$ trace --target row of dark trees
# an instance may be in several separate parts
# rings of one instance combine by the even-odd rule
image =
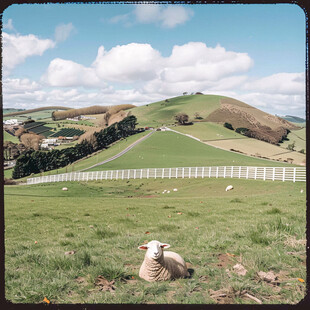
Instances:
[[[132,115],[123,119],[122,121],[115,123],[99,132],[95,132],[92,141],[83,140],[82,142],[73,147],[60,150],[42,151],[36,151],[32,149],[27,151],[18,157],[12,175],[13,179],[21,178],[29,175],[35,173],[57,169],[63,167],[97,151],[107,147],[112,143],[122,138],[135,134],[137,131],[135,130],[136,122],[136,117]]]

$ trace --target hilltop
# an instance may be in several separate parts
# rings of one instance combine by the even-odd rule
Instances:
[[[199,122],[207,122],[223,124],[228,121],[234,129],[240,128],[243,134],[247,136],[271,143],[276,144],[283,140],[291,130],[295,130],[299,127],[290,122],[279,117],[264,112],[245,103],[229,97],[213,95],[199,95],[188,95],[176,97],[168,99],[132,109],[132,113],[137,117],[140,125],[156,126],[167,125],[174,125],[175,121],[174,116],[178,113],[186,113],[189,117],[190,121]]]

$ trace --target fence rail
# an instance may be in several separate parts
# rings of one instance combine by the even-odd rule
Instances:
[[[263,167],[241,166],[213,166],[211,167],[190,167],[168,168],[153,168],[135,169],[113,170],[86,172],[75,172],[37,177],[27,179],[27,184],[34,184],[51,182],[74,181],[109,180],[114,179],[118,179],[167,178],[218,178],[228,178],[257,179],[264,180],[302,182],[306,181],[306,167]]]

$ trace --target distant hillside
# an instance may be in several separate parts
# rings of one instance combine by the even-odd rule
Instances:
[[[36,109],[23,110],[19,110],[16,112],[5,113],[6,118],[7,117],[10,116],[14,116],[27,114],[31,113],[36,112],[47,110],[66,110],[70,109],[70,108],[58,106],[46,106],[48,107],[34,108]],[[12,110],[14,109],[9,109]]]
[[[8,108],[4,108],[3,111],[3,115],[8,115],[6,114],[17,112],[23,111],[26,109],[22,109]]]
[[[286,115],[285,116],[281,116],[281,118],[290,122],[299,123],[304,123],[307,121],[304,119],[296,116]]]
[[[137,117],[140,126],[150,126],[173,125],[175,121],[174,117],[177,113],[182,112],[188,114],[190,121],[206,122],[210,122],[222,124],[226,122],[230,123],[234,129],[239,128],[246,128],[245,135],[254,138],[271,143],[276,144],[286,136],[289,130],[297,129],[298,127],[288,121],[276,116],[269,114],[240,101],[228,97],[213,95],[187,95],[168,99],[132,109],[132,113]]]

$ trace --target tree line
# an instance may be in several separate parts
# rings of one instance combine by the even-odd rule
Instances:
[[[21,178],[29,175],[33,173],[38,173],[57,169],[68,165],[80,159],[97,151],[108,147],[112,143],[122,138],[132,135],[136,133],[135,126],[137,125],[135,116],[131,115],[121,121],[99,131],[94,133],[93,138],[91,141],[84,140],[80,143],[73,147],[66,148],[61,150],[56,149],[49,151],[36,151],[32,149],[28,150],[18,157],[12,175],[13,179]]]
[[[114,107],[104,106],[93,106],[82,108],[75,109],[71,109],[64,111],[54,111],[52,114],[52,118],[54,121],[61,120],[68,118],[73,118],[77,116],[84,115],[101,114],[109,112],[111,114],[117,113],[118,111],[123,110],[129,109],[135,107],[134,105],[128,104],[121,104],[123,105],[112,106]]]

